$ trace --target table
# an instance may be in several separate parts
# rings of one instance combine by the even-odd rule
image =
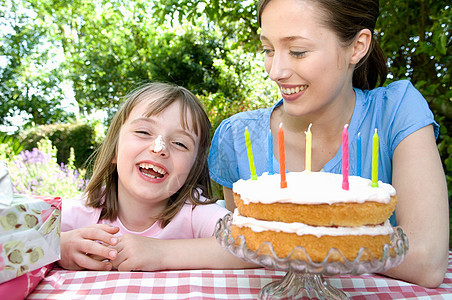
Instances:
[[[110,272],[88,271],[70,271],[54,268],[26,299],[172,299],[256,299],[261,288],[270,282],[281,279],[286,272],[264,269],[226,270],[201,270],[146,272]],[[342,290],[352,299],[452,299],[452,252],[450,252],[448,272],[442,284],[436,289],[427,289],[416,285],[374,274],[365,274],[357,276],[337,276],[325,277],[331,285]],[[60,276],[64,281],[58,290],[53,287],[55,278]]]

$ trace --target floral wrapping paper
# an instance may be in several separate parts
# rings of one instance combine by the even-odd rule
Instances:
[[[0,283],[2,283],[19,276],[47,265],[60,259],[60,223],[61,201],[61,197],[49,197],[18,195],[14,195],[12,203],[9,207],[0,206]]]

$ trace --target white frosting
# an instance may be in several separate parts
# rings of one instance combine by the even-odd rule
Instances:
[[[313,235],[319,237],[324,235],[333,236],[358,235],[387,235],[393,233],[393,229],[388,220],[383,225],[351,227],[333,227],[311,226],[301,223],[289,223],[269,221],[264,221],[239,215],[238,210],[235,209],[232,221],[233,224],[241,228],[244,227],[248,227],[255,232],[271,231],[291,233],[295,233],[300,236],[305,235]]]
[[[306,171],[302,172],[290,172],[286,174],[287,188],[280,189],[280,174],[269,175],[265,173],[256,180],[243,180],[241,179],[233,184],[233,191],[239,195],[245,204],[256,203],[270,204],[275,202],[282,203],[309,204],[321,204],[346,203],[350,202],[361,203],[368,201],[384,203],[389,203],[391,197],[397,193],[391,185],[378,181],[378,187],[371,187],[371,180],[356,176],[349,176],[349,190],[342,190],[342,174],[336,174],[324,172],[313,172]]]
[[[165,149],[166,148],[165,143],[162,136],[160,135],[158,135],[154,143],[154,152],[157,153]]]

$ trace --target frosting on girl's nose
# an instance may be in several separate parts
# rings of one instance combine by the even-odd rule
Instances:
[[[154,152],[157,153],[165,149],[166,148],[165,143],[162,136],[160,135],[159,134],[154,143]]]

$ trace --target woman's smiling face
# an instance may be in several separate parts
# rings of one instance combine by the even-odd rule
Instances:
[[[352,47],[342,47],[335,33],[324,25],[323,19],[325,15],[318,5],[313,1],[305,0],[272,0],[266,6],[261,17],[261,40],[265,57],[265,67],[271,79],[278,84],[284,100],[284,106],[287,113],[294,116],[315,113],[321,111],[334,101],[344,95],[344,91],[351,87],[352,68],[349,63]]]
[[[181,123],[181,107],[180,102],[176,101],[159,114],[146,117],[148,111],[147,107],[154,99],[144,99],[134,107],[125,123],[122,125],[119,136],[117,154],[114,161],[117,165],[118,177],[118,191],[120,203],[122,198],[133,199],[140,202],[157,203],[166,200],[180,189],[186,180],[198,153],[199,137],[189,128],[185,128]],[[191,115],[187,114],[187,124],[191,124]]]

